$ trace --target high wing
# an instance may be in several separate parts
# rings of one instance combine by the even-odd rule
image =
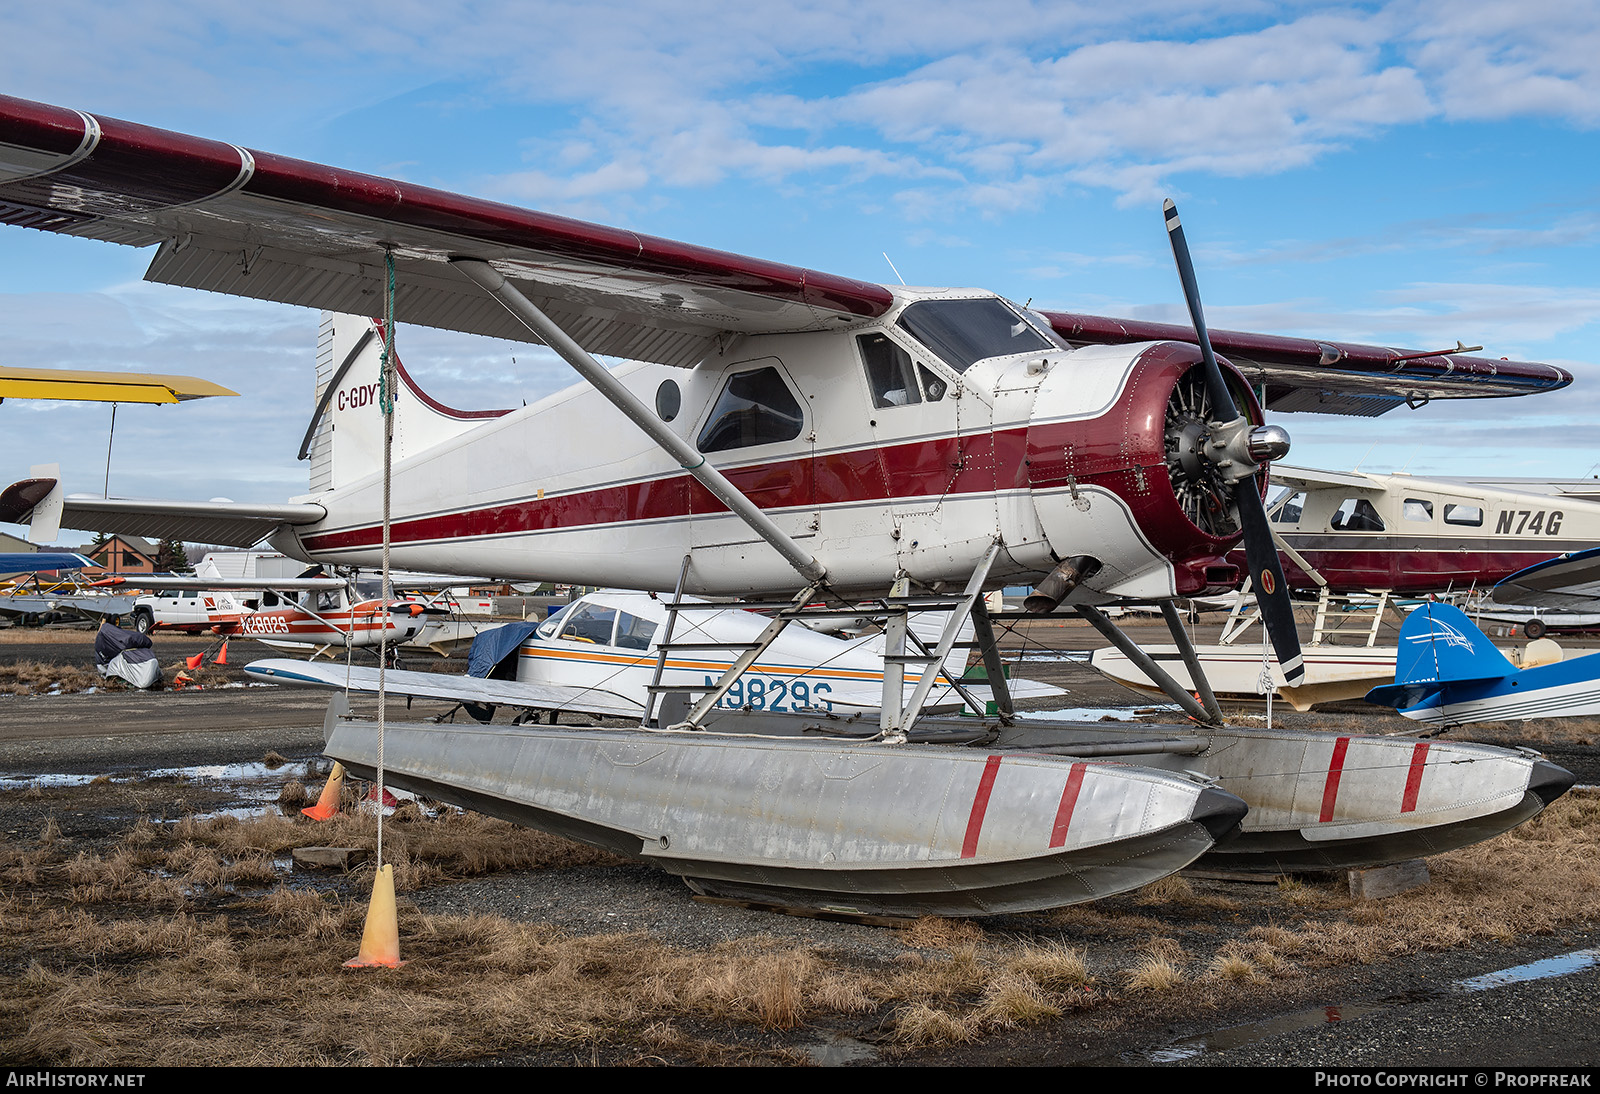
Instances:
[[[170,589],[220,591],[257,591],[261,590],[284,591],[331,590],[347,587],[346,579],[335,577],[309,578],[209,578],[194,576],[156,576],[141,574],[118,574],[92,582],[93,586],[125,586],[150,590]]]
[[[155,404],[172,403],[214,396],[237,396],[237,392],[197,377],[126,372],[35,369],[0,366],[0,402],[8,398]]]
[[[1562,555],[1514,573],[1497,584],[1490,595],[1495,602],[1535,607],[1592,611],[1600,604],[1600,548]]]
[[[1338,488],[1382,494],[1384,489],[1366,476],[1356,473],[1345,473],[1287,466],[1275,463],[1271,467],[1271,481],[1273,485],[1290,487],[1296,490],[1312,490],[1324,488]]]
[[[691,367],[730,334],[829,329],[886,313],[895,299],[885,286],[495,203],[15,98],[0,97],[0,222],[137,246],[159,245],[145,276],[149,280],[356,314],[371,314],[385,295],[385,253],[393,254],[397,277],[396,313],[408,322],[522,341],[533,340],[528,330],[448,263],[455,257],[487,260],[588,352]],[[1213,331],[1213,343],[1265,386],[1271,407],[1368,415],[1430,398],[1522,394],[1566,386],[1571,374],[1549,365],[1446,356],[1408,360],[1392,349]],[[1189,328],[1050,312],[1048,319],[1063,337],[1078,344],[1195,338]]]
[[[327,510],[316,504],[268,504],[225,502],[199,502],[112,498],[82,495],[66,495],[58,525],[81,530],[138,535],[154,539],[174,539],[246,548],[261,541],[282,525],[312,524],[324,518]],[[0,523],[29,523],[34,507],[45,501],[58,484],[54,478],[38,477],[17,481],[0,492]]]
[[[624,697],[601,689],[509,681],[429,672],[386,670],[384,683],[387,693],[394,696],[435,699],[523,709],[553,710],[638,720],[643,713],[641,705]],[[244,667],[248,675],[265,682],[376,694],[378,687],[378,669],[366,666],[322,665],[298,660],[273,658],[255,661]]]
[[[88,558],[76,552],[52,551],[48,552],[0,552],[0,574],[47,572],[62,570],[75,570],[98,565]]]
[[[1572,383],[1572,373],[1548,364],[1464,356],[1456,352],[1421,354],[1397,348],[1210,329],[1212,347],[1231,361],[1257,388],[1264,408],[1276,412],[1302,411],[1365,417],[1377,416],[1402,405],[1419,406],[1433,399],[1503,397],[1555,390]],[[1149,341],[1197,342],[1192,327],[1049,311],[1041,312],[1058,334],[1071,345],[1139,343]]]

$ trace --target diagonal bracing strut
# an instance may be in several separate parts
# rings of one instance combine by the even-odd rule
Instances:
[[[820,583],[826,575],[825,567],[765,514],[718,470],[706,462],[703,455],[664,423],[602,365],[485,260],[454,257],[452,265],[499,301],[514,317],[565,360],[602,395],[613,404],[755,532],[778,551],[809,583]]]

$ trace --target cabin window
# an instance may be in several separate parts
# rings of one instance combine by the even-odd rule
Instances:
[[[987,358],[1021,353],[1044,352],[1056,348],[1032,324],[1019,316],[997,298],[921,301],[909,305],[902,313],[897,324],[943,361],[963,373],[975,362]]]
[[[602,607],[595,604],[583,604],[568,614],[559,636],[562,640],[607,645],[611,645],[614,625],[617,613],[615,609]]]
[[[280,599],[276,592],[269,590],[264,592],[261,603],[265,607],[275,607],[279,605]]]
[[[708,453],[792,440],[799,436],[803,428],[803,411],[798,401],[776,368],[768,367],[734,374],[729,377],[699,438],[699,450]]]
[[[1298,523],[1301,518],[1306,497],[1305,492],[1295,492],[1288,495],[1284,501],[1273,511],[1272,519],[1274,523],[1291,524]]]
[[[647,649],[658,625],[652,621],[621,612],[618,617],[615,645],[620,648],[642,650]]]
[[[673,380],[667,379],[662,381],[657,391],[655,403],[658,415],[664,422],[670,422],[674,420],[681,407],[681,392],[677,383]]]
[[[1484,522],[1484,515],[1482,507],[1453,503],[1444,505],[1443,514],[1443,519],[1446,524],[1474,527],[1481,527]]]
[[[1368,499],[1351,497],[1344,500],[1335,513],[1330,523],[1332,529],[1338,531],[1380,532],[1385,530],[1385,525],[1372,503]]]
[[[1406,498],[1403,503],[1403,515],[1405,520],[1417,522],[1431,522],[1434,515],[1434,507],[1431,501],[1422,499]]]

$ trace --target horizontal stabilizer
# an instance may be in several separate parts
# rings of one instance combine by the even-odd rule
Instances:
[[[238,547],[252,547],[283,525],[313,525],[327,516],[323,507],[313,503],[285,504],[109,498],[84,495],[65,496],[59,526],[80,530],[137,535],[156,540],[171,539]],[[0,491],[0,522],[31,524],[36,516],[35,507],[48,501],[57,485],[55,479],[37,478],[17,482]]]

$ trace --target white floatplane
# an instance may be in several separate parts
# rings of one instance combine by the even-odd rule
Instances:
[[[1394,742],[1346,741],[1319,772],[1321,743],[1206,729],[1152,742],[1093,728],[1006,744],[1018,726],[982,594],[1004,584],[1032,584],[1041,611],[1065,604],[1114,633],[1096,606],[1128,598],[1158,601],[1232,587],[1239,569],[1225,557],[1241,540],[1276,655],[1290,684],[1301,674],[1291,607],[1263,508],[1264,465],[1288,451],[1287,434],[1264,423],[1253,385],[1289,408],[1359,412],[1435,398],[1521,394],[1566,386],[1571,375],[1550,366],[1219,331],[1233,366],[1215,359],[1175,206],[1164,211],[1193,330],[1028,310],[985,290],[883,286],[431,190],[23,100],[0,97],[0,220],[156,249],[148,279],[306,305],[549,344],[587,383],[522,409],[462,413],[425,398],[387,352],[380,375],[366,373],[360,348],[330,342],[319,358],[319,403],[303,444],[313,481],[308,495],[278,506],[66,497],[59,481],[38,475],[0,491],[0,521],[57,513],[68,524],[248,546],[267,536],[285,554],[326,564],[417,569],[673,591],[670,612],[688,613],[690,594],[788,598],[715,683],[690,688],[675,722],[648,708],[638,729],[389,724],[385,755],[391,782],[656,861],[707,893],[891,914],[1045,908],[1133,887],[1182,867],[1259,813],[1257,861],[1310,840],[1333,861],[1366,860],[1498,831],[1534,813],[1560,789],[1559,769],[1501,749],[1445,764]],[[878,724],[840,728],[818,715],[727,710],[723,699],[791,623],[819,612],[856,614],[873,597],[887,620]],[[905,684],[906,669],[944,663],[969,617],[999,714],[944,726],[925,710],[938,673]],[[362,772],[379,765],[376,726],[342,715],[330,707],[328,753]],[[906,619],[922,609],[949,613],[933,648],[916,651]],[[1167,693],[1207,727],[1222,721],[1209,690],[1197,701],[1173,683]],[[1325,808],[1305,811],[1302,780],[1322,778]],[[395,408],[392,475],[383,457],[390,400]],[[632,360],[608,370],[594,353]],[[1193,773],[1203,756],[1221,773]]]

